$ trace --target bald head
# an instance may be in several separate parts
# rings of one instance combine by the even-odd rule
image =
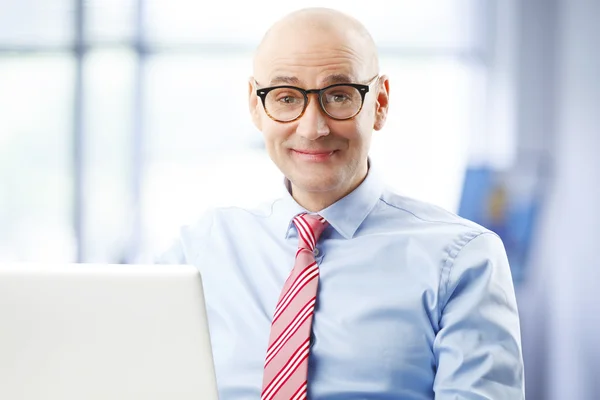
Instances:
[[[290,58],[307,56],[308,57],[319,52],[326,52],[329,48],[334,52],[345,53],[362,63],[367,75],[374,75],[378,73],[379,67],[377,48],[369,32],[359,21],[352,17],[336,10],[325,8],[306,8],[288,14],[274,24],[265,34],[255,53],[253,66],[255,76],[260,75],[269,64],[275,59],[286,59],[293,62]]]
[[[368,155],[373,131],[382,129],[387,116],[389,83],[387,76],[380,74],[376,47],[372,38],[363,25],[355,19],[334,9],[310,8],[291,13],[275,23],[267,32],[257,50],[254,61],[254,73],[248,82],[248,104],[254,124],[263,133],[266,149],[270,157],[291,183],[291,191],[296,201],[308,210],[315,211],[321,210],[349,193],[361,183],[368,171]]]

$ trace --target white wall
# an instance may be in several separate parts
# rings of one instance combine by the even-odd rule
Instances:
[[[600,260],[597,254],[600,247],[600,0],[564,0],[534,1],[521,2],[518,96],[519,101],[518,134],[521,149],[549,149],[553,162],[553,179],[541,221],[528,281],[518,291],[522,319],[523,341],[526,365],[527,400],[596,400],[600,390]]]
[[[556,100],[558,114],[556,145],[556,183],[550,205],[548,226],[552,232],[545,245],[546,249],[554,249],[555,257],[552,267],[553,277],[549,299],[552,308],[549,337],[552,350],[550,354],[549,399],[598,399],[600,386],[600,299],[599,295],[600,271],[600,261],[598,254],[600,247],[600,1],[590,0],[562,0],[559,9],[560,20],[558,45],[560,49],[557,74],[558,90]]]
[[[543,152],[553,155],[554,151],[555,130],[556,120],[555,116],[556,80],[555,73],[558,54],[557,46],[558,0],[529,0],[519,2],[517,30],[517,52],[516,63],[517,75],[516,84],[517,148],[518,157],[527,157],[527,154]],[[546,237],[548,232],[545,208],[535,235],[538,239],[533,245],[531,260],[524,284],[516,288],[521,319],[522,337],[525,366],[526,396],[527,400],[547,400],[548,370],[547,366],[548,340],[547,332],[549,307],[547,298],[549,279],[549,266],[553,258],[546,247]]]

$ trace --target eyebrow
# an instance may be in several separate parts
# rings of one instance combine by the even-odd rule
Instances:
[[[302,84],[300,80],[296,77],[292,76],[276,76],[270,80],[269,86],[274,86],[282,84],[301,86]],[[341,83],[350,83],[354,81],[349,75],[343,74],[333,74],[326,77],[323,81],[323,86]]]
[[[324,86],[328,85],[342,83],[352,83],[353,79],[349,76],[345,74],[333,74],[326,77],[323,81]]]
[[[299,79],[295,77],[287,76],[276,76],[270,80],[269,86],[274,86],[279,84],[298,85],[298,87],[301,83]]]

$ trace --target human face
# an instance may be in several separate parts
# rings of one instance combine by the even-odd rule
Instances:
[[[291,183],[294,197],[303,199],[304,203],[314,203],[316,208],[327,206],[353,190],[365,178],[367,171],[367,160],[373,129],[381,129],[386,114],[377,108],[387,107],[387,78],[377,78],[376,71],[372,71],[372,60],[367,59],[371,52],[366,51],[352,35],[314,30],[306,36],[288,35],[279,38],[279,43],[273,43],[257,64],[254,79],[250,86],[250,106],[255,124],[262,131],[269,156]],[[309,94],[307,107],[301,117],[293,121],[284,123],[271,119],[256,96],[257,82],[259,88],[281,85],[291,85],[306,89],[323,88],[336,83],[351,83],[370,84],[361,111],[350,119],[338,120],[327,115],[321,108],[316,94]],[[385,94],[385,104],[380,104],[382,87]]]

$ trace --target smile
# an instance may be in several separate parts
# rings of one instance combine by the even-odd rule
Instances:
[[[329,160],[338,150],[328,151],[323,151],[301,150],[291,149],[292,156],[299,159],[303,161],[312,162],[324,162]]]

